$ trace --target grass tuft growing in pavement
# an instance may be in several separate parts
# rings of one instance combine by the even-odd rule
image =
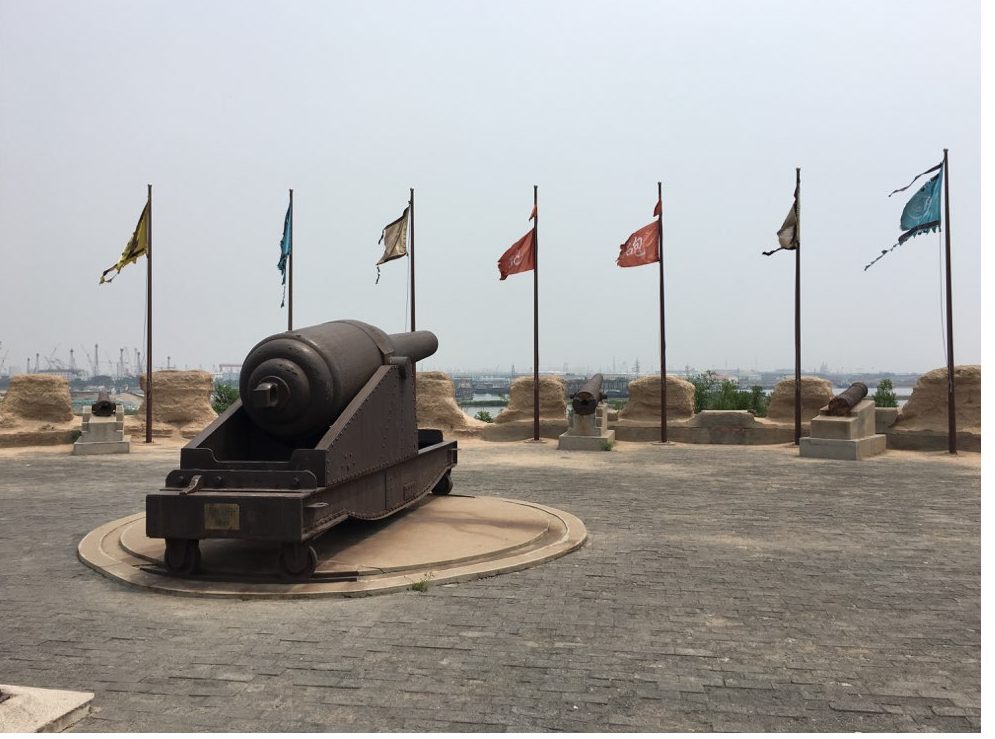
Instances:
[[[430,573],[423,579],[412,583],[409,589],[417,592],[422,593],[427,592],[430,586]]]

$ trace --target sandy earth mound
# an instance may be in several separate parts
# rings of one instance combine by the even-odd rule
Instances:
[[[439,429],[445,432],[472,432],[480,429],[488,424],[465,414],[456,402],[454,384],[446,373],[439,371],[418,371],[416,377],[417,383],[416,398],[418,427]]]
[[[534,419],[534,385],[532,376],[523,376],[515,379],[511,384],[509,403],[495,418],[494,423],[504,423]],[[565,384],[560,377],[539,375],[539,418],[555,421],[566,421],[566,403]]]
[[[822,378],[810,376],[801,376],[801,420],[806,423],[819,414],[820,408],[826,405],[833,396],[833,387],[830,381]],[[771,421],[780,422],[794,422],[794,404],[795,382],[793,378],[779,381],[771,394],[766,418]]]
[[[902,408],[894,425],[894,429],[913,431],[927,430],[946,433],[948,429],[947,404],[947,370],[945,366],[928,372],[919,378],[909,399]],[[958,431],[981,434],[981,365],[961,365],[954,367],[956,423]]]
[[[618,420],[651,421],[659,422],[661,415],[661,388],[659,375],[653,375],[638,378],[629,383],[629,401],[619,413]],[[668,428],[670,420],[690,418],[694,412],[694,385],[683,378],[667,375],[667,408]]]
[[[9,388],[0,404],[0,427],[8,428],[25,425],[62,424],[74,420],[68,381],[63,377],[51,375],[36,375],[25,374],[12,377]]]
[[[210,398],[213,387],[213,376],[208,372],[199,370],[189,371],[166,370],[153,372],[152,406],[153,436],[167,436],[177,432],[186,438],[192,438],[218,416],[211,406]],[[137,413],[129,418],[128,433],[145,435],[146,406],[144,400]],[[143,373],[140,378],[141,388],[145,389],[146,377]]]

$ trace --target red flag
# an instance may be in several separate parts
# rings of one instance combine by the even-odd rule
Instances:
[[[662,215],[662,199],[659,199],[654,208],[653,215],[658,216]]]
[[[621,267],[630,267],[648,264],[660,261],[658,238],[658,222],[652,222],[633,233],[620,248],[620,254],[616,261],[617,265]]]
[[[509,275],[533,270],[535,266],[535,256],[533,231],[531,230],[513,244],[501,257],[497,263],[501,274],[500,280],[506,279]]]
[[[534,205],[531,211],[529,218],[529,220],[533,220],[536,218],[537,214],[537,207],[538,206]]]

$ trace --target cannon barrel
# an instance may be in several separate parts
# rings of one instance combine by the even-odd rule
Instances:
[[[324,433],[381,365],[395,363],[403,357],[414,363],[431,355],[438,349],[438,340],[432,332],[420,331],[389,335],[374,326],[353,319],[330,322],[273,335],[259,342],[247,355],[241,370],[239,388],[242,405],[253,423],[272,435],[287,441],[296,441]]]
[[[600,401],[604,400],[606,396],[602,393],[603,377],[600,373],[590,378],[579,390],[571,396],[573,411],[579,415],[589,415],[594,414]]]
[[[868,394],[868,389],[865,383],[860,382],[856,382],[851,384],[848,388],[838,395],[833,397],[828,403],[826,414],[830,416],[848,416],[853,408]]]
[[[101,390],[98,395],[98,399],[91,405],[91,414],[98,417],[109,417],[114,415],[116,411],[116,404],[110,400],[109,393],[105,390]]]

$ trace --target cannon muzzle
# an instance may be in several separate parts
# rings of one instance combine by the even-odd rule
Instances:
[[[599,373],[596,374],[585,383],[580,390],[571,396],[573,409],[576,414],[581,415],[589,415],[594,414],[599,403],[607,397],[602,392],[603,376]]]
[[[116,404],[110,400],[109,393],[105,390],[101,390],[98,395],[98,399],[91,405],[91,412],[93,416],[102,417],[109,417],[115,415],[116,409]]]
[[[243,406],[253,423],[274,436],[287,441],[298,441],[324,433],[378,369],[385,364],[395,364],[403,357],[413,363],[431,356],[438,349],[438,339],[429,331],[420,331],[388,335],[376,327],[358,321],[344,319],[273,335],[258,343],[249,353],[243,363],[239,388]]]

